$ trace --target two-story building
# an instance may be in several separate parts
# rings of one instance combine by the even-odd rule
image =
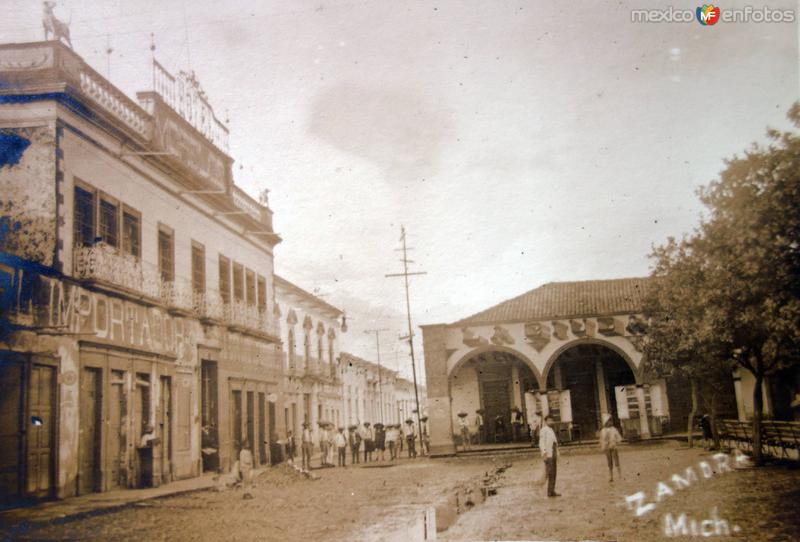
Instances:
[[[329,422],[339,426],[343,423],[341,376],[339,365],[339,333],[347,331],[343,311],[276,274],[274,280],[274,292],[283,348],[281,355],[284,375],[282,382],[283,420],[283,432],[290,429],[298,436],[302,429],[302,423],[308,422],[316,436],[320,422]]]
[[[267,442],[275,431],[277,398],[282,376],[279,333],[272,298],[273,247],[281,240],[272,230],[271,210],[234,185],[225,126],[217,120],[193,74],[172,75],[154,61],[152,90],[131,99],[58,41],[0,45],[0,145],[4,150],[0,171],[0,297],[3,309],[0,342],[0,498],[18,501],[28,497],[61,497],[113,489],[159,484],[230,466],[245,440],[250,441],[257,463],[268,462]]]

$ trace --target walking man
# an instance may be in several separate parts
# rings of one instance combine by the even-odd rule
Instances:
[[[545,418],[545,426],[540,430],[539,445],[545,465],[545,470],[547,478],[547,497],[558,497],[561,495],[555,492],[555,487],[557,468],[558,445],[555,433],[552,428],[554,424],[554,418],[548,414]]]
[[[311,457],[313,449],[313,437],[308,422],[303,422],[303,428],[301,444],[302,460],[302,467],[304,471],[309,471],[311,467]]]

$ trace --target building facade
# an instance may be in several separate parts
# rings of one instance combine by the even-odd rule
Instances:
[[[0,345],[0,498],[18,502],[25,498],[58,497],[163,483],[229,467],[247,439],[259,464],[269,462],[266,444],[276,429],[276,406],[282,380],[279,331],[273,305],[273,247],[281,240],[272,230],[272,214],[264,202],[257,202],[233,183],[226,128],[217,120],[192,74],[173,76],[154,62],[154,89],[130,99],[59,42],[0,45],[0,136],[7,155],[0,165],[2,334]]]
[[[281,438],[287,430],[292,430],[295,435],[300,435],[303,422],[308,422],[317,435],[319,422],[329,422],[339,426],[344,420],[342,397],[342,379],[339,364],[339,334],[346,331],[346,324],[342,318],[344,312],[276,274],[274,292],[283,348],[281,353],[284,376],[282,380],[282,403]]]
[[[560,440],[593,439],[604,414],[610,414],[628,438],[646,438],[663,432],[671,426],[684,427],[690,404],[686,386],[654,377],[644,367],[642,349],[647,326],[642,312],[644,292],[648,278],[576,282],[550,283],[454,323],[423,326],[423,335],[428,393],[428,411],[434,453],[453,453],[459,414],[464,413],[473,427],[477,409],[483,410],[484,433],[480,436],[484,442],[504,442],[526,439],[527,427],[535,415],[554,416]],[[517,408],[523,415],[522,431],[512,426],[512,411]]]

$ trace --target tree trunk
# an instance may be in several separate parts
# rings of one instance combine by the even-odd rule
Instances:
[[[692,406],[688,418],[687,439],[689,448],[693,448],[693,441],[694,423],[698,409],[697,390],[697,384],[695,378],[690,378],[691,400]]]
[[[711,393],[710,418],[713,443],[713,448],[719,451],[720,447],[720,442],[719,435],[717,429],[717,416],[719,392],[713,390]]]
[[[763,397],[762,389],[763,379],[763,373],[758,372],[754,374],[755,378],[755,384],[753,394],[753,403],[754,407],[753,420],[753,459],[756,466],[761,466],[763,463],[761,442],[762,438],[761,425],[762,427]]]

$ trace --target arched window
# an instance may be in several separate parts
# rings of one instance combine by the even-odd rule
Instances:
[[[295,350],[296,350],[294,329],[292,326],[288,331],[287,341],[288,355],[288,359],[290,367],[294,367],[295,361]]]

